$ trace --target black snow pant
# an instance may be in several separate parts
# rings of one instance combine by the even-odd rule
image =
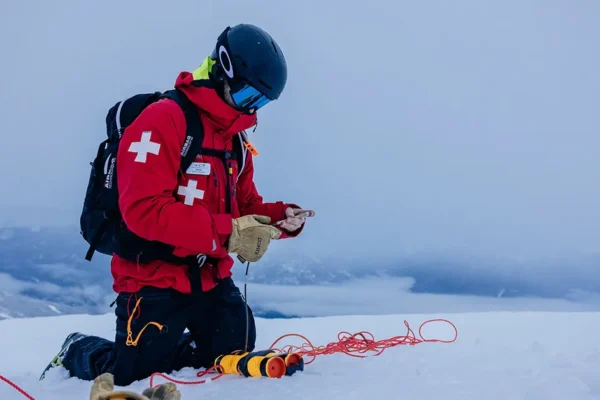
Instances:
[[[146,378],[156,372],[168,373],[185,367],[206,368],[211,366],[217,356],[245,349],[247,339],[247,351],[254,350],[256,335],[255,322],[251,309],[246,307],[243,297],[231,278],[223,279],[212,291],[203,292],[198,288],[186,295],[171,289],[146,287],[135,293],[121,293],[116,299],[116,334],[114,342],[95,336],[88,336],[73,343],[63,359],[63,364],[72,376],[85,380],[91,380],[105,372],[113,373],[116,386],[126,386],[135,381]],[[246,340],[246,328],[249,336]],[[130,325],[128,334],[128,320]]]

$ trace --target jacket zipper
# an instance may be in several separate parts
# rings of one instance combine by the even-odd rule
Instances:
[[[231,214],[232,214],[231,205],[232,201],[231,196],[230,167],[231,169],[229,158],[230,158],[230,154],[228,151],[225,153],[225,157],[223,163],[225,167],[226,181],[226,213]]]
[[[217,194],[218,192],[217,199],[217,205],[216,203],[217,208],[216,212],[219,213],[221,212],[221,199],[218,176],[215,168],[212,168],[213,171],[212,175],[213,175],[215,190]]]

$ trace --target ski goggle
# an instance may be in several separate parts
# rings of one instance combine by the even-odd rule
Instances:
[[[230,94],[234,103],[241,109],[246,110],[253,110],[255,111],[263,107],[271,101],[270,99],[248,83],[242,81],[231,84],[230,82]]]
[[[219,37],[216,46],[211,55],[211,58],[216,61],[220,71],[220,75],[226,80],[230,88],[230,94],[234,103],[238,108],[247,112],[253,110],[254,112],[269,103],[272,100],[266,96],[250,84],[241,76],[237,75],[229,51],[229,45],[227,39],[227,34],[230,29],[228,26]]]

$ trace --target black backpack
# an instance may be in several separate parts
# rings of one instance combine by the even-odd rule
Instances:
[[[91,164],[91,171],[80,220],[81,234],[90,246],[85,258],[90,262],[95,251],[108,255],[116,254],[121,257],[141,264],[156,260],[188,264],[194,261],[197,257],[177,257],[172,254],[173,246],[160,242],[143,239],[129,230],[123,221],[118,205],[117,173],[116,163],[118,147],[124,130],[133,122],[146,107],[162,98],[173,99],[183,110],[186,121],[186,139],[182,149],[180,171],[186,171],[198,154],[212,155],[220,158],[228,171],[228,161],[237,158],[240,171],[243,167],[243,136],[238,134],[239,140],[234,141],[233,152],[203,148],[204,130],[196,108],[181,91],[174,89],[163,93],[159,92],[138,94],[115,104],[108,112],[106,118],[107,139],[100,144],[96,157]],[[227,197],[227,212],[231,212],[231,196]],[[227,192],[231,194],[231,190],[227,184]]]

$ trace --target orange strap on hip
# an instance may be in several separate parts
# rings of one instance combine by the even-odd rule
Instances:
[[[127,333],[126,346],[137,346],[140,338],[143,333],[148,326],[153,325],[157,327],[161,332],[164,326],[157,322],[148,322],[140,331],[136,337],[134,341],[131,328],[131,322],[134,316],[136,311],[139,306],[140,310],[139,311],[141,316],[141,309],[140,304],[143,297],[140,297],[136,302],[135,306],[133,310],[128,319],[127,326]]]

